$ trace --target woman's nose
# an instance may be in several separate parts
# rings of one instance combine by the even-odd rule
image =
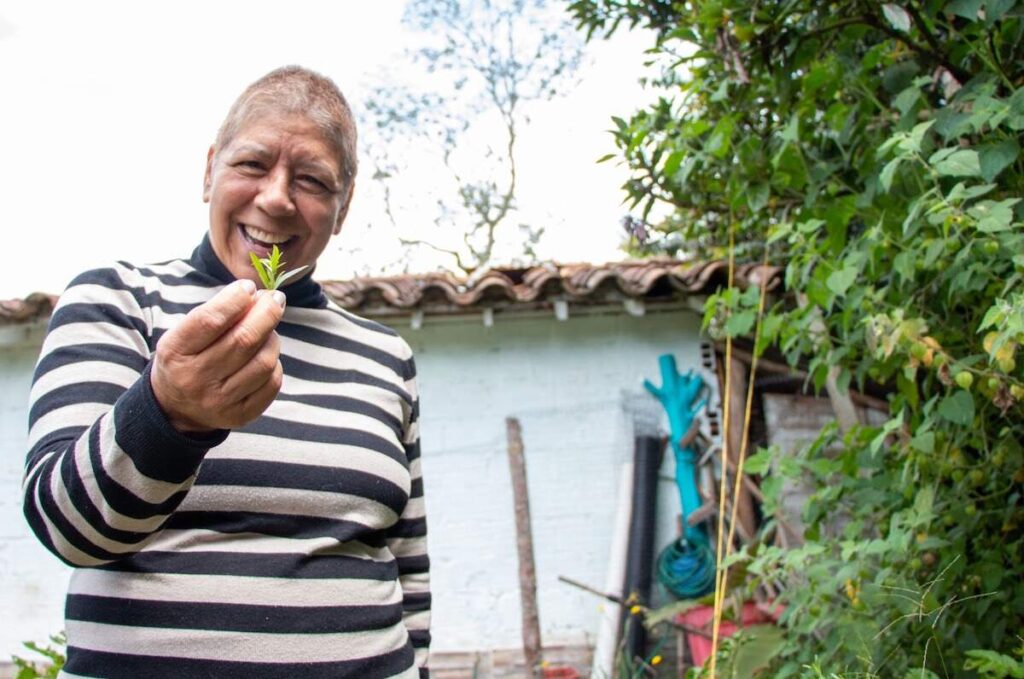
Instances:
[[[287,172],[282,169],[275,169],[265,177],[259,192],[254,201],[257,207],[269,215],[276,217],[289,216],[295,214],[295,206],[290,194],[290,181]]]

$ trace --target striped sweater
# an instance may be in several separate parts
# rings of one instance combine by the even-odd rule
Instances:
[[[32,384],[24,500],[26,518],[43,544],[74,569],[66,602],[67,663],[62,677],[188,678],[193,677],[426,677],[430,603],[423,490],[419,454],[415,369],[409,346],[391,330],[346,312],[329,301],[309,275],[285,289],[289,301],[279,329],[284,380],[280,394],[261,417],[243,428],[189,437],[173,430],[156,401],[149,380],[150,358],[162,334],[233,279],[206,239],[190,258],[140,268],[122,263],[75,278],[54,310]]]

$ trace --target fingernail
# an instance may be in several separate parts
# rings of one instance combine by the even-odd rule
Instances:
[[[242,279],[237,282],[240,286],[247,294],[252,295],[256,292],[256,286],[254,282],[248,279]]]
[[[275,302],[283,309],[285,306],[286,300],[286,296],[282,291],[278,290],[273,290],[272,296]]]

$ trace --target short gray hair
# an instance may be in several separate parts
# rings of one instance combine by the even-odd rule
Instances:
[[[263,76],[248,86],[232,105],[218,132],[215,145],[218,151],[230,142],[246,120],[267,111],[279,111],[302,114],[311,120],[337,148],[340,154],[342,178],[346,186],[351,183],[357,173],[357,136],[355,120],[347,101],[335,83],[329,78],[306,68],[292,65],[279,68]]]

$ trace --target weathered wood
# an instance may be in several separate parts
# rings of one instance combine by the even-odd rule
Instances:
[[[730,399],[729,440],[727,444],[730,466],[735,474],[743,444],[745,433],[744,420],[748,382],[747,365],[734,356],[731,364],[732,376],[729,393],[725,396]],[[741,535],[751,536],[756,533],[756,517],[749,489],[741,485],[737,502],[737,519]],[[723,474],[728,472],[723,470]]]
[[[541,678],[541,642],[536,590],[536,572],[534,560],[524,449],[519,420],[511,417],[506,419],[508,452],[514,502],[522,616],[522,632],[527,676],[536,679]]]
[[[805,371],[760,356],[758,360],[758,373],[765,372],[808,379],[809,374]],[[889,412],[889,405],[887,401],[848,388],[847,393],[850,399],[857,405],[863,408],[873,409],[885,413]],[[753,359],[753,353],[738,348],[734,345],[732,349],[732,355],[749,365]],[[725,344],[719,343],[715,347],[723,356],[725,351]]]

